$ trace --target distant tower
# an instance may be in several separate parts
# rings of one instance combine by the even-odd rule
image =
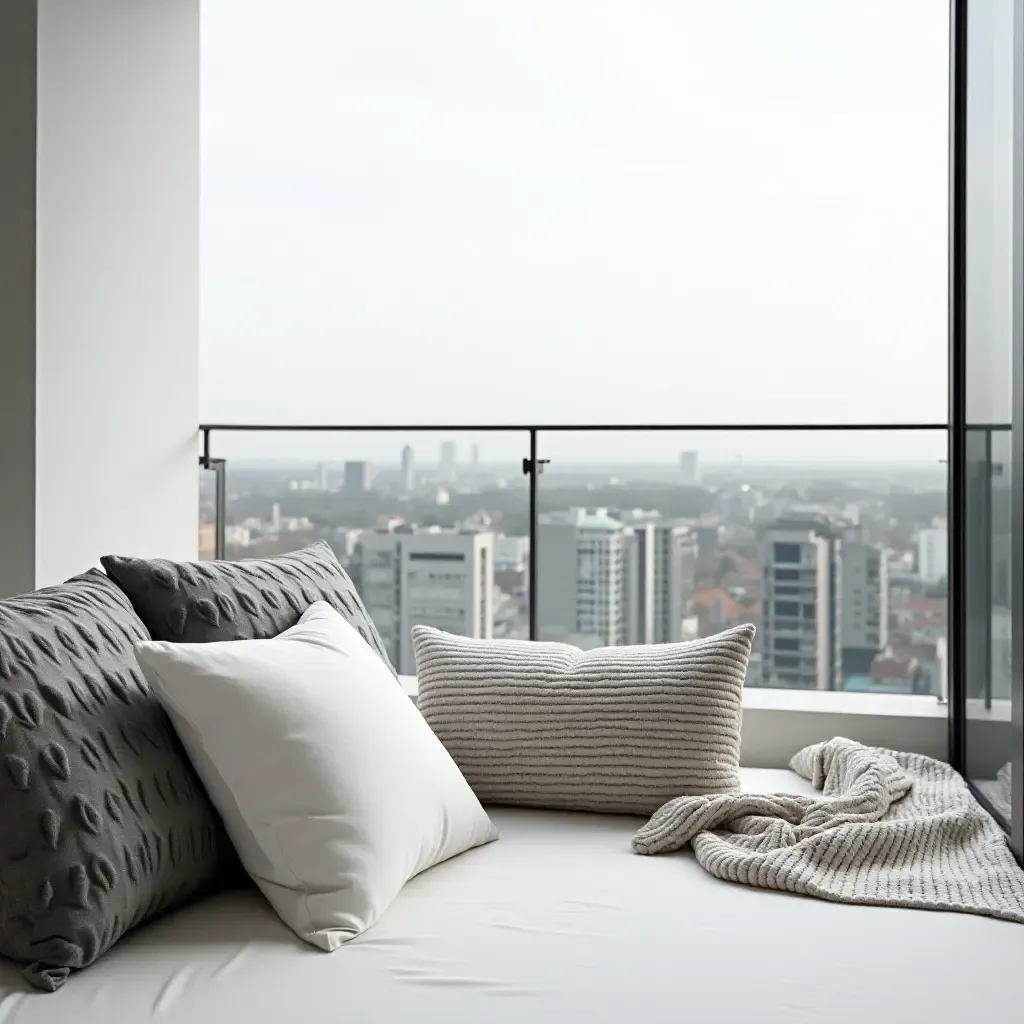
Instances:
[[[680,463],[682,482],[684,486],[697,486],[700,482],[699,455],[697,451],[683,451],[680,455]]]
[[[401,455],[401,486],[403,491],[412,491],[415,487],[415,470],[414,453],[411,445],[405,445],[402,450]]]
[[[373,469],[369,462],[361,461],[346,461],[344,465],[344,489],[350,492],[354,491],[361,492],[367,491],[371,488],[373,476]]]
[[[327,491],[329,482],[328,469],[328,465],[325,463],[319,463],[317,467],[318,479],[318,486],[320,491]]]
[[[888,572],[885,549],[880,545],[869,543],[858,527],[847,527],[844,532],[841,553],[841,629],[843,675],[869,675],[871,664],[877,654],[885,649],[888,643]]]
[[[760,636],[762,655],[762,681],[764,685],[788,688],[832,690],[842,688],[842,531],[825,516],[796,514],[780,518],[765,528],[761,540],[761,561],[766,573]]]
[[[275,502],[272,506],[271,515],[271,528],[275,533],[280,531],[281,525],[281,511],[279,503]]]
[[[948,575],[947,545],[948,537],[946,526],[942,524],[920,530],[916,535],[917,551],[917,570],[923,580],[929,583],[937,583]]]
[[[446,441],[441,443],[440,452],[440,471],[442,478],[449,482],[455,479],[456,472],[457,450],[454,442]]]
[[[480,453],[479,444],[475,443],[472,446],[472,463],[475,467],[479,465],[480,457]]]

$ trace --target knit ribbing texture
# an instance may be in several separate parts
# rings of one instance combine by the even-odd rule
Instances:
[[[822,796],[752,794],[678,797],[663,805],[633,839],[634,852],[645,854],[669,852],[690,844],[701,867],[719,878],[754,886],[804,894],[836,902],[966,912],[1024,923],[1024,873],[1014,860],[1001,828],[976,800],[961,777],[947,764],[916,754],[869,747],[842,737],[804,748],[792,758],[791,768],[821,790]]]
[[[742,625],[696,642],[583,649],[560,643],[465,638],[419,624],[412,629],[419,689],[418,707],[483,803],[649,815],[673,795],[738,792],[742,692],[755,626]]]

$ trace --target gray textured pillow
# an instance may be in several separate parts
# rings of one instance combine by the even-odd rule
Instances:
[[[421,713],[451,754],[482,803],[650,815],[666,801],[678,796],[738,791],[742,688],[755,628],[744,624],[709,638],[688,643],[602,648],[586,651],[561,643],[469,639],[424,626],[412,627]]]
[[[270,558],[233,561],[182,562],[109,556],[100,559],[105,570],[124,590],[155,640],[192,643],[272,638],[296,624],[303,613],[315,602],[325,600],[349,622],[391,668],[383,643],[349,577],[326,542],[321,541],[299,551]]]
[[[168,720],[137,664],[132,645],[150,637],[124,594],[102,573],[95,569],[60,586],[0,602],[0,954],[28,965],[25,972],[32,985],[52,991],[62,985],[71,969],[87,967],[135,924],[201,892],[215,881],[235,855],[221,825]]]

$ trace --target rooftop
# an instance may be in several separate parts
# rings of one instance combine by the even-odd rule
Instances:
[[[570,525],[579,529],[596,530],[611,532],[621,532],[626,528],[624,523],[610,515],[607,508],[572,508],[567,510],[542,514],[539,518],[541,524],[552,525]]]

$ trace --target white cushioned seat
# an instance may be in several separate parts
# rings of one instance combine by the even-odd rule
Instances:
[[[0,1019],[6,1024],[47,1024],[61,1019],[83,1024],[282,1024],[441,1022],[445,1024],[555,1024],[676,1018],[769,1024],[824,1020],[837,1024],[1017,1019],[1020,1005],[1015,979],[1024,955],[1024,926],[958,914],[841,905],[725,883],[704,873],[688,852],[650,858],[632,854],[629,842],[640,818],[497,807],[490,812],[502,838],[430,869],[409,882],[375,927],[329,955],[295,938],[257,891],[219,895],[139,929],[56,994],[32,995],[12,964],[0,968]],[[808,792],[808,784],[790,772],[741,770],[745,790]]]

